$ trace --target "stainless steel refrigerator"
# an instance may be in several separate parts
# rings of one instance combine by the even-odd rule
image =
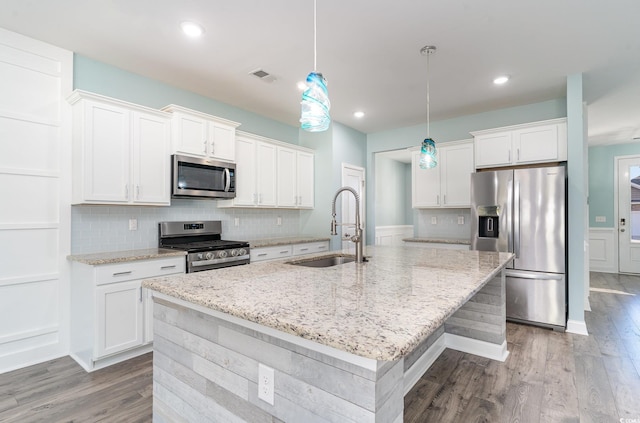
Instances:
[[[515,256],[512,267],[506,270],[506,314],[508,320],[517,321],[564,330],[567,317],[566,240],[566,168],[563,166],[528,168],[478,172],[471,175],[471,250],[513,252]]]

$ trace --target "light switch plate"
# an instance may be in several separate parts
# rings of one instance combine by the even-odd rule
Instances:
[[[601,223],[602,223],[606,222],[606,216],[595,216],[595,221]]]
[[[235,217],[234,220],[234,226],[238,227],[240,222],[240,219],[237,217]]]
[[[437,218],[436,216],[432,216],[431,219],[431,224],[433,225],[437,224]]]
[[[133,218],[135,219],[129,219],[129,229],[130,231],[134,231],[137,230],[137,219]]]
[[[458,216],[457,221],[458,224],[460,225],[464,225],[464,216]]]

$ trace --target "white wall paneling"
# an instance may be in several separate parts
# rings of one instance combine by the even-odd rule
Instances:
[[[589,270],[610,273],[618,273],[617,243],[617,233],[615,228],[595,228],[593,227],[589,229]]]
[[[404,245],[403,238],[412,238],[414,235],[414,230],[413,225],[394,225],[390,226],[376,226],[375,231],[375,245],[389,245],[402,246]]]
[[[68,354],[69,346],[69,272],[66,257],[70,251],[70,108],[64,99],[72,90],[72,52],[68,51],[0,29],[0,155],[0,195],[4,200],[0,213],[0,356],[0,373]]]

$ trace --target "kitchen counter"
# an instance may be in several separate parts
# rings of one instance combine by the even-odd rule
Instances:
[[[330,237],[297,236],[299,237],[289,237],[269,238],[253,240],[247,240],[252,248],[259,248],[276,246],[296,244],[310,243],[315,242],[321,242],[330,241]]]
[[[433,243],[444,244],[465,245],[470,245],[470,239],[460,239],[438,238],[431,238],[413,237],[411,238],[405,238],[401,240],[405,242],[422,243]]]
[[[310,257],[253,263],[248,265],[143,281],[143,286],[154,291],[154,420],[169,421],[181,417],[193,422],[209,418],[214,421],[272,421],[347,422],[402,422],[405,395],[446,347],[504,360],[507,355],[503,269],[514,257],[509,253],[403,247],[366,246],[365,254],[371,261],[362,264],[348,263],[326,268],[300,267],[286,262],[306,260]],[[321,258],[338,254],[334,252],[313,255]]]
[[[99,265],[119,263],[160,258],[164,258],[174,256],[185,256],[187,252],[183,251],[167,249],[151,248],[153,249],[147,249],[131,250],[111,252],[105,252],[88,254],[74,255],[67,256],[68,260],[90,265]]]
[[[143,285],[158,292],[335,348],[370,359],[391,361],[408,354],[504,267],[511,258],[511,254],[474,251],[442,250],[418,250],[400,247],[368,247],[365,254],[372,257],[370,262],[356,265],[352,263],[326,268],[309,268],[287,264],[285,260],[221,269],[211,272],[199,272],[182,276],[144,281]]]

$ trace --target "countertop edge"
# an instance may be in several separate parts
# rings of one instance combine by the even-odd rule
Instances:
[[[430,238],[413,237],[409,238],[403,238],[402,240],[403,242],[424,243],[452,244],[459,245],[470,245],[470,241],[465,239],[460,239]]]
[[[155,248],[157,249],[146,249],[96,253],[72,255],[67,255],[67,260],[89,265],[99,265],[123,263],[137,261],[173,257],[185,256],[187,252],[179,250],[163,249]]]
[[[316,237],[310,236],[308,237],[302,236],[300,237],[290,237],[274,238],[270,238],[251,240],[247,240],[249,243],[251,248],[263,248],[277,246],[297,244],[301,244],[317,242],[329,242],[331,238],[327,237]]]

